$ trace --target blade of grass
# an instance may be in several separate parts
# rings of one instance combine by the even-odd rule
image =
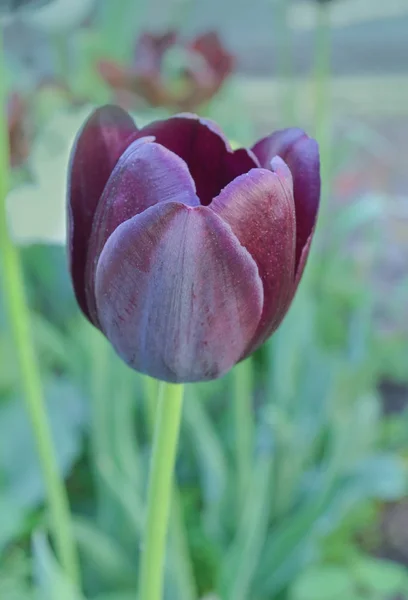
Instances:
[[[79,567],[71,528],[69,503],[63,480],[59,471],[49,422],[46,410],[39,367],[32,337],[29,308],[26,300],[20,256],[9,235],[7,219],[6,199],[9,189],[9,141],[6,110],[7,103],[6,76],[3,60],[3,45],[2,26],[0,23],[0,257],[2,261],[2,276],[3,290],[8,308],[10,325],[20,370],[20,380],[28,414],[30,418],[43,474],[51,520],[51,529],[61,563],[65,572],[78,587],[80,580]]]
[[[54,556],[44,533],[39,532],[34,535],[32,544],[33,548],[34,560],[41,592],[41,597],[45,600],[85,600],[85,598],[74,584],[61,569]]]
[[[260,556],[267,536],[272,472],[272,457],[267,454],[259,456],[253,471],[250,483],[247,489],[246,500],[239,524],[237,534],[224,562],[221,573],[221,583],[222,597],[228,600],[246,600],[252,596],[251,587]]]
[[[210,532],[217,537],[222,529],[221,505],[227,489],[228,481],[228,465],[223,446],[212,422],[201,400],[192,390],[188,388],[188,398],[185,404],[185,418],[187,429],[191,437],[192,447],[195,452],[201,474],[205,500],[204,513],[204,518]]]
[[[233,381],[233,388],[231,398],[231,418],[234,430],[235,452],[235,463],[237,488],[236,491],[237,515],[239,515],[245,502],[245,500],[253,466],[254,411],[253,406],[253,375],[251,357],[235,366],[232,373]]]
[[[78,547],[82,554],[95,569],[101,579],[111,585],[126,587],[131,584],[136,585],[136,572],[134,566],[125,552],[118,543],[87,519],[77,517],[73,522],[74,534],[77,541]]]

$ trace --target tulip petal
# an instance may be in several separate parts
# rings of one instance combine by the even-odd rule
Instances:
[[[281,159],[277,159],[278,163],[274,165],[276,172],[263,169],[253,169],[248,174],[240,176],[226,187],[209,207],[227,222],[241,243],[253,257],[258,267],[264,290],[264,305],[261,320],[255,336],[246,352],[250,353],[264,341],[275,329],[288,309],[288,300],[292,294],[294,276],[296,228],[292,178],[289,169]]]
[[[263,304],[263,288],[255,262],[246,249],[242,247],[230,228],[211,209],[201,206],[192,208],[178,203],[160,203],[121,224],[109,238],[101,254],[97,267],[95,285],[98,314],[102,329],[121,357],[133,368],[156,378],[173,382],[201,381],[216,378],[230,369],[242,355],[258,326]]]
[[[93,226],[89,244],[86,271],[86,295],[88,310],[94,323],[98,322],[96,310],[94,287],[95,273],[98,260],[107,239],[120,224],[157,203],[173,201],[192,206],[198,206],[200,202],[195,192],[195,184],[184,161],[175,154],[159,144],[149,141],[153,138],[142,138],[133,142],[122,155],[115,167],[105,187],[101,200],[95,213]]]
[[[141,134],[146,136],[151,135],[155,136],[157,142],[174,152],[185,161],[196,184],[197,193],[202,205],[208,205],[221,190],[236,177],[247,172],[252,168],[259,166],[255,157],[252,152],[242,148],[235,151],[232,150],[228,142],[216,124],[209,120],[184,112],[169,119],[152,123],[141,130]]]
[[[132,68],[133,72],[137,75],[148,76],[153,78],[160,77],[160,73],[164,54],[172,47],[177,44],[177,33],[171,30],[162,34],[156,34],[148,32],[142,33],[137,40]]]
[[[131,117],[119,107],[111,106],[105,106],[94,111],[84,125],[75,142],[71,155],[68,195],[68,235],[70,266],[74,289],[78,303],[85,314],[90,317],[86,302],[85,289],[85,270],[88,242],[90,236],[94,214],[105,185],[109,178],[113,168],[133,136],[137,133],[137,129]]]
[[[191,45],[192,49],[202,55],[208,64],[213,70],[219,80],[223,80],[230,74],[233,69],[235,60],[233,56],[225,49],[216,31],[210,31],[197,37]]]
[[[296,246],[296,273],[300,265],[300,259],[303,251],[314,229],[317,217],[320,195],[319,153],[317,141],[308,137],[302,129],[292,128],[278,131],[258,142],[252,149],[263,167],[268,168],[273,157],[277,155],[283,159],[290,168],[294,184],[294,195],[296,214],[297,239]]]

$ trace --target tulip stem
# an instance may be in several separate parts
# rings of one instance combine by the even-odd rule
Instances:
[[[251,475],[252,469],[253,433],[254,422],[252,400],[252,363],[250,358],[234,366],[233,375],[234,379],[233,388],[233,396],[232,400],[235,447],[237,482],[237,495],[239,514],[244,504]]]
[[[59,33],[53,36],[53,43],[55,58],[55,67],[57,74],[62,80],[65,83],[70,84],[70,50],[68,40],[68,35]]]
[[[330,42],[330,8],[328,3],[318,3],[316,10],[317,10],[315,50],[315,62],[314,66],[315,72],[315,83],[316,87],[315,108],[316,132],[317,136],[324,133],[325,119],[327,112],[327,101],[329,92],[328,87],[330,80],[331,47]]]
[[[90,351],[90,397],[91,401],[90,430],[89,440],[94,474],[94,486],[96,491],[97,511],[98,519],[102,522],[104,518],[111,509],[110,498],[105,492],[105,485],[100,466],[106,458],[106,454],[110,449],[108,441],[108,424],[107,409],[108,403],[107,396],[109,392],[108,381],[111,374],[109,367],[109,347],[106,340],[99,331],[90,326],[90,330],[88,338],[88,347]]]
[[[159,382],[156,380],[146,375],[143,379],[144,383],[144,388],[143,392],[145,404],[145,421],[149,435],[152,436],[153,434],[156,417],[156,411],[157,407]]]
[[[293,60],[293,46],[292,33],[289,21],[290,0],[279,0],[275,8],[275,37],[278,43],[277,62],[278,72],[281,83],[281,111],[284,127],[292,126],[295,115],[295,108],[294,104],[295,98],[295,94],[293,76],[294,67]]]
[[[9,235],[6,211],[6,198],[9,187],[9,145],[6,114],[6,89],[3,62],[2,30],[0,26],[0,255],[2,259],[2,271],[3,291],[8,309],[10,325],[20,370],[20,380],[26,404],[26,408],[30,418],[42,469],[51,519],[51,528],[59,560],[63,569],[74,585],[79,585],[79,567],[70,523],[69,504],[63,481],[60,476],[45,404],[41,380],[34,346],[30,330],[29,310],[26,301],[20,256]]]
[[[148,490],[147,507],[147,517],[140,571],[139,594],[139,600],[162,600],[164,573],[164,560],[171,499],[173,492],[173,475],[182,413],[183,395],[183,386],[165,383],[160,383],[159,394],[156,416]]]
[[[330,135],[329,120],[331,68],[331,46],[330,23],[330,8],[329,3],[318,3],[317,10],[315,58],[314,72],[315,86],[315,134],[320,147],[321,163],[321,175],[323,188],[322,193],[322,204],[320,210],[320,221],[324,221],[326,212],[325,201],[326,185],[330,175]]]
[[[169,525],[172,554],[172,566],[174,573],[174,578],[177,583],[179,596],[185,600],[196,600],[198,596],[195,584],[193,567],[189,552],[188,541],[185,526],[183,520],[181,495],[175,481],[173,487],[172,506]],[[157,411],[158,390],[160,382],[146,375],[144,376],[145,392],[145,404],[147,428],[150,437],[153,437]]]

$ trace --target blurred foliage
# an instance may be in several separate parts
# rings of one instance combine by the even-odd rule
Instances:
[[[385,600],[408,590],[405,568],[368,556],[376,551],[376,543],[367,544],[363,532],[378,527],[381,503],[405,497],[407,484],[405,416],[385,417],[377,385],[385,377],[396,379],[402,352],[407,352],[406,340],[387,335],[387,361],[383,361],[383,336],[374,325],[375,299],[352,259],[345,262],[336,247],[322,259],[315,253],[290,313],[275,336],[253,358],[256,380],[253,400],[256,422],[251,479],[243,506],[237,505],[231,405],[232,373],[222,380],[188,389],[177,470],[183,526],[181,532],[172,516],[166,598],[198,598],[215,591],[223,598],[234,600],[281,598],[291,600],[350,598],[357,600]],[[82,560],[86,599],[119,600],[130,597],[135,587],[149,446],[149,384],[140,375],[127,371],[98,334],[77,313],[62,264],[64,257],[60,248],[31,247],[23,252],[33,314],[34,335],[48,385],[48,407],[61,469],[69,476],[68,485],[75,512],[75,533]],[[33,532],[46,525],[47,515],[41,510],[43,487],[29,428],[20,400],[14,398],[17,378],[4,333],[0,347],[11,368],[1,369],[0,458],[2,515],[0,542],[6,561],[4,580],[18,599],[29,584],[21,563]],[[41,598],[83,599],[63,579],[43,532],[34,534],[34,568]],[[183,552],[178,556],[180,533],[186,538],[197,590],[190,591]]]

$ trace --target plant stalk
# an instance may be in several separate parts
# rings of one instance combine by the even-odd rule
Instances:
[[[173,477],[177,446],[181,422],[183,398],[183,386],[161,382],[160,386],[153,443],[153,447],[148,489],[147,510],[147,516],[141,562],[139,589],[139,600],[161,600],[163,595],[165,551],[171,500],[173,493]]]
[[[236,365],[233,371],[233,384],[232,411],[234,431],[235,452],[235,456],[237,479],[237,490],[238,510],[239,514],[246,498],[247,490],[251,475],[253,466],[253,449],[254,427],[254,419],[252,401],[253,388],[252,373],[252,362],[250,358]]]
[[[51,517],[51,530],[59,560],[64,571],[74,585],[80,586],[79,567],[71,525],[68,497],[59,470],[46,409],[39,368],[30,329],[29,309],[26,301],[20,256],[9,235],[6,208],[6,198],[9,188],[9,145],[6,110],[7,102],[6,80],[3,62],[3,47],[2,32],[0,27],[0,254],[2,262],[2,272],[3,292],[9,315],[9,321],[20,371],[20,380],[28,414],[30,418],[42,470],[47,499]]]
[[[315,134],[320,147],[321,165],[322,193],[322,200],[320,212],[320,221],[323,222],[327,211],[326,207],[327,185],[330,179],[331,166],[330,155],[330,94],[331,72],[331,49],[330,8],[329,3],[318,3],[317,12],[315,43],[314,78],[315,88]]]
[[[293,126],[295,118],[295,87],[293,75],[294,74],[293,47],[293,38],[289,21],[289,15],[291,0],[279,0],[276,4],[275,10],[274,29],[278,47],[277,58],[277,68],[281,85],[281,119],[284,127]]]

